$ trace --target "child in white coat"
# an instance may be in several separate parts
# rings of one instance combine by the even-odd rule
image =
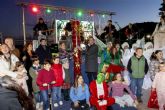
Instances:
[[[164,107],[162,106],[165,106],[165,83],[164,85],[165,77],[165,63],[161,63],[159,66],[160,70],[158,73],[156,73],[152,86],[152,89],[157,91],[158,100],[159,110],[164,110]]]

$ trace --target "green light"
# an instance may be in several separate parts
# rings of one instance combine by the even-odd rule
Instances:
[[[105,15],[103,13],[102,17],[105,18]]]
[[[49,9],[46,10],[47,13],[51,13],[51,10]]]
[[[81,17],[83,13],[81,12],[83,11],[79,11],[77,14],[78,17]]]

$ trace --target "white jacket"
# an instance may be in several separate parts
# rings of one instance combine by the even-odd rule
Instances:
[[[1,73],[11,77],[14,78],[16,78],[17,74],[16,73],[11,71],[10,68],[10,66],[9,61],[8,63],[4,57],[4,55],[0,56],[0,75]],[[11,54],[11,65],[15,67],[16,62],[20,60],[13,54]]]

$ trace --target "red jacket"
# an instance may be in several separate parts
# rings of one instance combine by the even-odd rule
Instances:
[[[46,69],[41,69],[38,74],[37,79],[37,81],[36,82],[39,87],[40,90],[48,90],[48,87],[44,87],[43,84],[45,83],[49,84],[53,81],[55,81],[55,79],[54,72],[51,68],[50,71],[44,70]],[[50,84],[50,88],[54,87],[55,85],[56,84],[52,84],[51,86]]]
[[[64,81],[63,76],[64,73],[63,72],[62,65],[60,64],[54,64],[53,63],[52,68],[54,72],[55,80],[56,81],[55,86],[59,86],[58,87],[63,85]]]
[[[97,92],[97,88],[96,81],[95,80],[91,82],[90,85],[90,93],[91,91],[90,101],[91,105],[95,106],[97,109],[98,110],[102,109],[100,110],[106,110],[107,106],[110,106],[115,103],[115,99],[111,97],[109,97],[108,90],[108,85],[104,82],[103,82],[104,96],[99,96],[98,98]],[[99,98],[100,99],[107,100],[107,105],[106,106],[102,106],[100,107],[98,103]]]

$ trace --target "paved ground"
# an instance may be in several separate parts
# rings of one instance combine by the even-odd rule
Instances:
[[[150,90],[143,90],[143,94],[142,92],[143,96],[142,98],[143,102],[144,103],[140,104],[139,103],[138,110],[158,110],[156,109],[151,109],[147,108],[147,105],[150,93]]]
[[[143,103],[139,104],[137,108],[139,110],[158,110],[156,109],[151,109],[147,108],[147,105],[150,93],[150,90],[143,90],[143,98],[142,96]],[[59,106],[56,110],[70,110],[70,103],[72,102],[68,101],[64,101],[64,105],[63,106]],[[40,110],[42,110],[41,108]]]

